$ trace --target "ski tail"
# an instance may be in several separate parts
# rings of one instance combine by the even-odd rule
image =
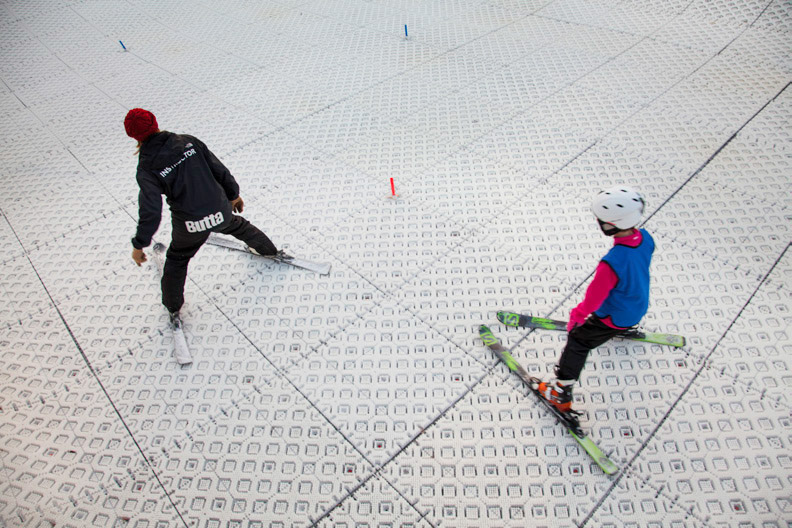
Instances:
[[[553,330],[566,330],[566,322],[552,319],[543,318],[520,314],[513,312],[503,311],[499,311],[496,316],[502,323],[508,326],[517,327],[539,328]]]
[[[179,327],[172,327],[174,342],[174,354],[175,358],[180,365],[184,365],[192,363],[193,360],[183,330]]]
[[[632,330],[624,333],[621,337],[636,341],[667,345],[678,348],[683,348],[686,344],[686,340],[684,336],[669,334],[644,332],[637,330]]]

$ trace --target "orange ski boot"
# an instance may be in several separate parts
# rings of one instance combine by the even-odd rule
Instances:
[[[536,387],[540,395],[549,401],[557,409],[561,412],[566,413],[572,411],[572,391],[575,380],[556,380],[555,383],[551,382],[542,382]]]

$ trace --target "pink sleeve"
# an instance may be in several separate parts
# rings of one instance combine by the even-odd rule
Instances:
[[[594,278],[587,289],[584,299],[574,310],[578,316],[585,318],[600,307],[604,301],[618,282],[618,277],[610,266],[602,260],[596,270]]]

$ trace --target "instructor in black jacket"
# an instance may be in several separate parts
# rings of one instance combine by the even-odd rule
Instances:
[[[239,194],[239,186],[229,171],[198,138],[159,130],[155,116],[147,110],[136,108],[128,111],[124,123],[127,134],[138,141],[139,155],[137,182],[140,188],[139,199],[139,219],[136,235],[132,240],[132,258],[139,267],[147,259],[143,249],[148,246],[161,221],[162,203],[161,195],[165,195],[171,211],[172,221],[172,241],[167,251],[162,280],[162,302],[172,315],[177,315],[184,302],[183,292],[189,262],[213,231],[235,236],[261,255],[275,255],[279,251],[265,234],[245,219],[232,213],[243,211],[244,203]]]

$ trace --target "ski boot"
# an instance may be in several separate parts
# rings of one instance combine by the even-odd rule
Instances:
[[[556,409],[562,413],[574,413],[571,406],[573,397],[572,392],[575,380],[557,380],[554,382],[542,382],[536,387],[541,396],[550,402]]]

